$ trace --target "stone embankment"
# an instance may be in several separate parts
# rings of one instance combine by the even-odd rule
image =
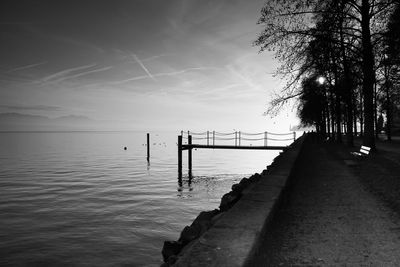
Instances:
[[[164,262],[163,266],[244,266],[247,260],[257,251],[260,239],[272,218],[275,211],[283,197],[283,193],[290,183],[290,177],[295,168],[295,164],[302,146],[305,136],[303,135],[275,158],[272,164],[260,174],[257,173],[248,178],[243,178],[238,184],[234,184],[231,191],[222,197],[219,208],[212,211],[201,212],[191,225],[185,227],[177,241],[165,241],[162,252]]]

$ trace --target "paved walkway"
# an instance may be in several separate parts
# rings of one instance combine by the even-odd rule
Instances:
[[[263,240],[260,251],[248,266],[400,266],[400,215],[395,212],[379,197],[369,191],[352,167],[345,163],[344,158],[350,159],[348,152],[338,146],[309,141],[307,149],[302,152],[300,163],[295,175],[288,199],[277,214]]]

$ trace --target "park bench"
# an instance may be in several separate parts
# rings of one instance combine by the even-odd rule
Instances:
[[[366,146],[361,146],[360,150],[359,152],[355,151],[357,152],[352,152],[350,153],[356,156],[365,156],[369,155],[371,148]]]

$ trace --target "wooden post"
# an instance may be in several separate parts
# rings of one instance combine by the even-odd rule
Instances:
[[[189,147],[188,152],[188,163],[189,179],[191,179],[192,175],[192,148]],[[188,144],[191,145],[192,145],[192,137],[190,134],[188,137]]]
[[[293,132],[293,136],[295,142],[296,139],[296,132]]]
[[[235,130],[235,146],[237,146],[237,132]]]
[[[207,131],[207,147],[209,144],[209,131]]]
[[[151,134],[147,133],[147,161],[151,160],[150,159],[150,135]]]
[[[179,136],[178,137],[178,179],[182,180],[182,135],[181,135]]]
[[[213,146],[215,146],[215,131],[213,131]]]
[[[239,146],[241,146],[241,132],[239,130]]]
[[[267,144],[267,138],[268,140],[267,132],[265,132],[264,135],[264,145],[266,148]]]

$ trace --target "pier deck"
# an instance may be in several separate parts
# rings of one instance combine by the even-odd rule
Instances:
[[[225,149],[254,150],[283,150],[288,147],[286,146],[239,146],[219,145],[210,145],[194,144],[188,145],[190,144],[184,144],[186,145],[182,145],[182,150],[194,149],[198,148],[211,149]]]

